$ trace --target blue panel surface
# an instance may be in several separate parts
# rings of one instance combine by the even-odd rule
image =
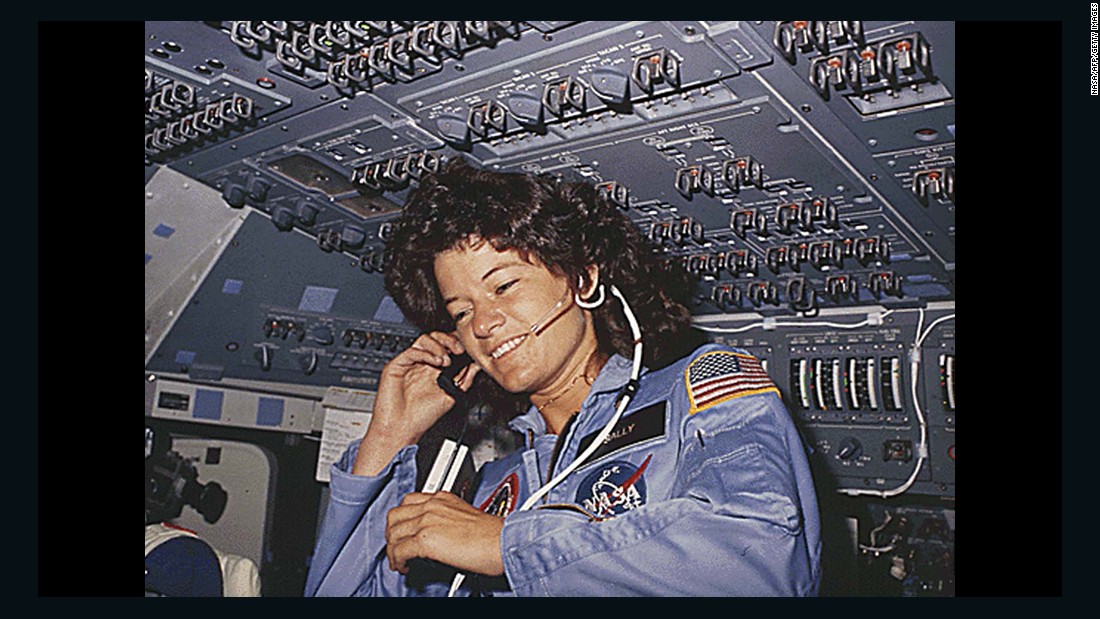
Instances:
[[[325,313],[330,312],[337,295],[338,289],[329,288],[317,286],[307,286],[304,291],[298,306],[298,310]]]
[[[278,426],[282,424],[285,403],[284,399],[259,397],[256,421],[257,425],[266,426]]]
[[[382,300],[372,319],[377,321],[401,324],[406,322],[405,318],[393,299],[388,294]]]
[[[224,393],[220,391],[201,389],[196,391],[193,413],[193,418],[216,420],[220,420],[222,416]]]

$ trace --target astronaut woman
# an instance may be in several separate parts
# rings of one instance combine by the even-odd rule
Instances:
[[[383,368],[368,433],[332,466],[330,495],[304,592],[310,596],[513,595],[524,596],[805,596],[818,594],[820,550],[818,508],[804,447],[778,392],[755,358],[742,350],[708,343],[673,359],[690,328],[690,314],[682,300],[689,289],[624,215],[586,183],[566,183],[542,176],[484,171],[457,157],[415,189],[393,229],[385,285],[405,316],[424,333]],[[484,465],[469,503],[449,493],[417,493],[416,442],[456,401],[436,384],[439,373],[464,351],[474,360],[454,380],[463,391],[497,387],[526,397],[531,408],[509,422],[525,439],[513,453]],[[433,579],[411,577],[424,564],[454,568]]]

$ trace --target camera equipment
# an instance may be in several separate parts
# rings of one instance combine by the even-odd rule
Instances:
[[[147,425],[145,429],[146,454],[145,459],[145,525],[173,519],[180,515],[185,504],[198,511],[208,523],[213,524],[221,517],[226,506],[228,495],[218,482],[201,483],[197,480],[198,474],[192,461],[184,458],[177,452],[171,450],[171,437]]]

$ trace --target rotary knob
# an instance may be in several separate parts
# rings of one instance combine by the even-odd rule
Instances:
[[[859,458],[862,453],[862,446],[859,440],[853,437],[846,437],[840,442],[837,454],[837,458],[844,461],[851,461]]]

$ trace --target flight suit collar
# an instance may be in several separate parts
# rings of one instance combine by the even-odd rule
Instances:
[[[618,354],[614,354],[607,361],[597,376],[581,408],[582,412],[593,410],[592,400],[602,394],[609,392],[616,392],[624,386],[630,379],[632,367],[632,361]],[[535,405],[531,405],[527,412],[512,419],[509,423],[510,428],[527,436],[541,436],[547,432],[545,421]],[[643,365],[641,374],[646,374],[646,369]],[[587,416],[582,413],[582,417]]]

